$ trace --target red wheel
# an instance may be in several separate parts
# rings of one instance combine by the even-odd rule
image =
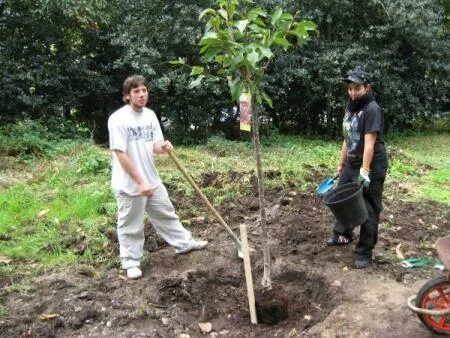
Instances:
[[[445,276],[441,276],[426,283],[420,290],[416,298],[416,307],[424,309],[437,310],[450,309],[450,280]],[[450,335],[450,314],[442,315],[440,316],[417,313],[418,317],[427,328],[436,333],[442,335]]]

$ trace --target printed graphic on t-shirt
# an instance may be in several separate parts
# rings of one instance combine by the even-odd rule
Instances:
[[[360,141],[360,133],[358,130],[358,122],[359,118],[362,113],[362,111],[357,114],[351,114],[348,112],[346,112],[343,125],[343,132],[345,136],[347,145],[347,155],[350,156],[355,153]]]
[[[149,125],[142,126],[132,127],[131,126],[127,127],[129,136],[129,141],[145,140],[143,141],[148,142],[149,142],[153,141],[154,137],[153,129],[154,129],[153,125],[149,123]]]

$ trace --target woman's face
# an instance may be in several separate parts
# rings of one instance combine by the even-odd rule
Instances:
[[[358,83],[349,82],[347,85],[347,90],[351,100],[354,100],[358,98],[367,93],[369,89],[369,85],[357,84]]]

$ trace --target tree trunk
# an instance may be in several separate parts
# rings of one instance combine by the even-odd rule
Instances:
[[[268,234],[266,226],[265,200],[264,193],[263,177],[261,155],[261,149],[259,135],[258,113],[255,102],[254,95],[252,95],[251,100],[252,123],[253,137],[253,142],[255,151],[257,174],[257,178],[259,197],[260,216],[261,236],[263,251],[264,271],[262,281],[262,286],[271,290],[271,269],[270,252],[268,244]]]

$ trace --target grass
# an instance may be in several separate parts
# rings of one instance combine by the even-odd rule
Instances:
[[[0,255],[13,258],[16,263],[39,262],[45,265],[68,264],[79,261],[95,262],[95,256],[100,254],[102,246],[107,240],[104,234],[107,224],[114,226],[114,211],[107,207],[112,198],[109,188],[109,161],[107,152],[97,147],[76,144],[69,153],[61,154],[59,158],[45,161],[39,158],[40,164],[30,163],[31,167],[38,166],[34,171],[30,167],[31,177],[28,181],[11,185],[0,194],[0,232],[10,240],[3,241],[0,251]],[[86,164],[86,157],[99,159],[96,163]],[[102,160],[103,166],[99,165]]]
[[[71,142],[51,146],[52,151],[39,155],[7,156],[0,167],[0,258],[13,259],[10,264],[0,263],[0,276],[10,276],[16,282],[6,288],[6,292],[26,293],[30,285],[28,276],[56,266],[65,266],[77,263],[108,267],[118,267],[115,236],[116,204],[109,187],[110,173],[110,159],[108,150],[90,144],[86,141]],[[432,200],[450,205],[450,134],[438,134],[388,136],[387,143],[392,156],[389,169],[387,194],[396,195],[389,186],[401,185],[409,187],[409,193],[401,198],[416,201]],[[275,135],[269,138],[262,138],[262,156],[266,190],[274,187],[303,189],[312,189],[318,184],[317,177],[332,176],[338,159],[341,142],[334,142],[290,136]],[[215,137],[206,144],[192,147],[176,147],[176,155],[197,183],[201,183],[209,174],[214,173],[221,184],[203,186],[201,191],[217,206],[252,192],[252,177],[255,171],[254,151],[251,142],[234,142]],[[198,201],[194,190],[182,176],[168,156],[157,156],[157,163],[160,173],[172,196],[183,196]],[[182,221],[189,223],[190,215],[200,213],[201,204],[192,203],[191,210],[178,209]],[[0,318],[8,312],[0,297]],[[27,149],[36,149],[33,139],[27,139]],[[40,145],[47,144],[45,140],[39,140]]]
[[[265,179],[265,187],[270,188],[275,186],[284,188],[294,185],[303,188],[311,187],[317,183],[308,181],[308,176],[318,171],[325,175],[332,175],[334,171],[334,166],[337,161],[340,144],[327,142],[319,140],[309,140],[298,137],[278,135],[262,143],[262,159],[264,172],[279,172],[275,179]],[[221,138],[213,138],[205,145],[187,148],[181,147],[176,149],[179,159],[190,174],[199,182],[203,174],[210,172],[226,173],[231,171],[248,173],[256,170],[254,150],[252,144],[247,142],[236,142],[225,140]],[[169,158],[161,156],[158,160],[161,175],[164,181],[170,184],[181,186],[189,195],[195,193],[183,179]],[[219,203],[251,191],[251,180],[242,180],[240,185],[234,184],[233,180],[228,180],[219,193],[224,197],[219,198]]]
[[[33,158],[21,163],[19,172],[7,169],[0,171],[0,249],[0,255],[14,259],[10,265],[0,264],[0,274],[17,274],[22,269],[26,271],[77,263],[114,266],[117,262],[114,239],[116,210],[115,201],[109,187],[110,171],[110,159],[108,150],[79,141],[51,156]],[[390,136],[387,140],[392,157],[387,184],[400,183],[412,187],[412,193],[404,197],[411,200],[433,200],[450,205],[450,134],[436,134],[432,135]],[[266,174],[265,187],[295,187],[300,190],[314,188],[318,183],[313,178],[332,175],[339,156],[340,142],[334,142],[290,136],[276,135],[262,140],[263,169]],[[249,142],[235,142],[214,137],[205,145],[190,147],[177,147],[176,154],[196,182],[201,182],[207,173],[217,173],[220,182],[220,186],[210,185],[201,189],[216,206],[252,192],[251,178],[255,170],[253,145]],[[160,173],[171,194],[180,194],[194,198],[195,192],[177,169],[168,156],[158,156],[157,163]],[[11,184],[2,186],[5,176]],[[178,210],[181,217],[186,210]]]
[[[400,152],[401,156],[391,162],[390,174],[395,178],[408,184],[415,187],[416,194],[409,196],[408,199],[413,201],[423,199],[428,199],[443,203],[450,205],[450,135],[447,133],[437,134],[432,133],[428,134],[418,134],[406,137],[397,136],[388,141],[396,152]]]

